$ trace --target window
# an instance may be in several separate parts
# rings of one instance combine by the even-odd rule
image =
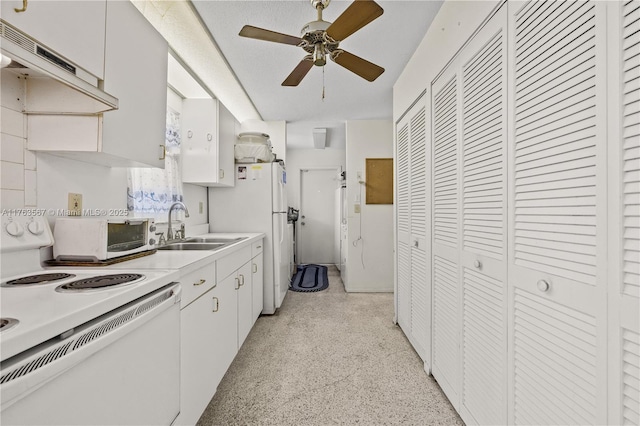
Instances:
[[[181,143],[180,122],[180,114],[168,107],[167,114],[165,147],[166,152],[164,169],[152,168],[128,168],[127,207],[134,217],[148,217],[153,218],[158,222],[166,222],[169,208],[174,202],[183,201],[183,193],[180,169],[180,147]],[[175,214],[177,219],[182,220],[184,214],[182,210],[177,210]]]

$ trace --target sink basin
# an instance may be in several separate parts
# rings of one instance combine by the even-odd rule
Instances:
[[[231,238],[209,237],[193,237],[185,239],[185,242],[190,243],[221,243],[226,245],[231,244],[245,239],[248,237]]]
[[[213,242],[209,243],[187,242],[180,242],[178,243],[173,243],[159,247],[158,246],[158,250],[216,250],[221,248],[227,245],[227,243],[220,243],[222,242],[215,243]]]

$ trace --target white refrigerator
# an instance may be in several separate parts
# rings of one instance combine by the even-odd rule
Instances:
[[[235,164],[236,177],[235,187],[225,188],[209,188],[209,232],[261,232],[266,235],[263,254],[264,268],[264,293],[263,314],[273,314],[281,305],[287,293],[290,282],[289,247],[287,235],[287,215],[286,172],[280,163]]]

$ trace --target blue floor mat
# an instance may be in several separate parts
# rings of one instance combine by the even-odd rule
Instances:
[[[326,289],[329,285],[327,273],[327,266],[309,264],[307,265],[299,265],[289,290],[300,292],[314,292]]]

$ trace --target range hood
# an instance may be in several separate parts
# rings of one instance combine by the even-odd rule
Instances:
[[[118,108],[118,99],[99,88],[97,78],[95,86],[89,82],[92,76],[80,67],[68,61],[60,55],[37,42],[19,30],[0,19],[0,50],[3,56],[10,58],[12,62],[8,67],[2,69],[2,78],[6,78],[7,73],[13,73],[17,77],[25,79],[26,89],[26,98],[24,104],[24,113],[31,114],[62,114],[87,115],[98,114]]]

